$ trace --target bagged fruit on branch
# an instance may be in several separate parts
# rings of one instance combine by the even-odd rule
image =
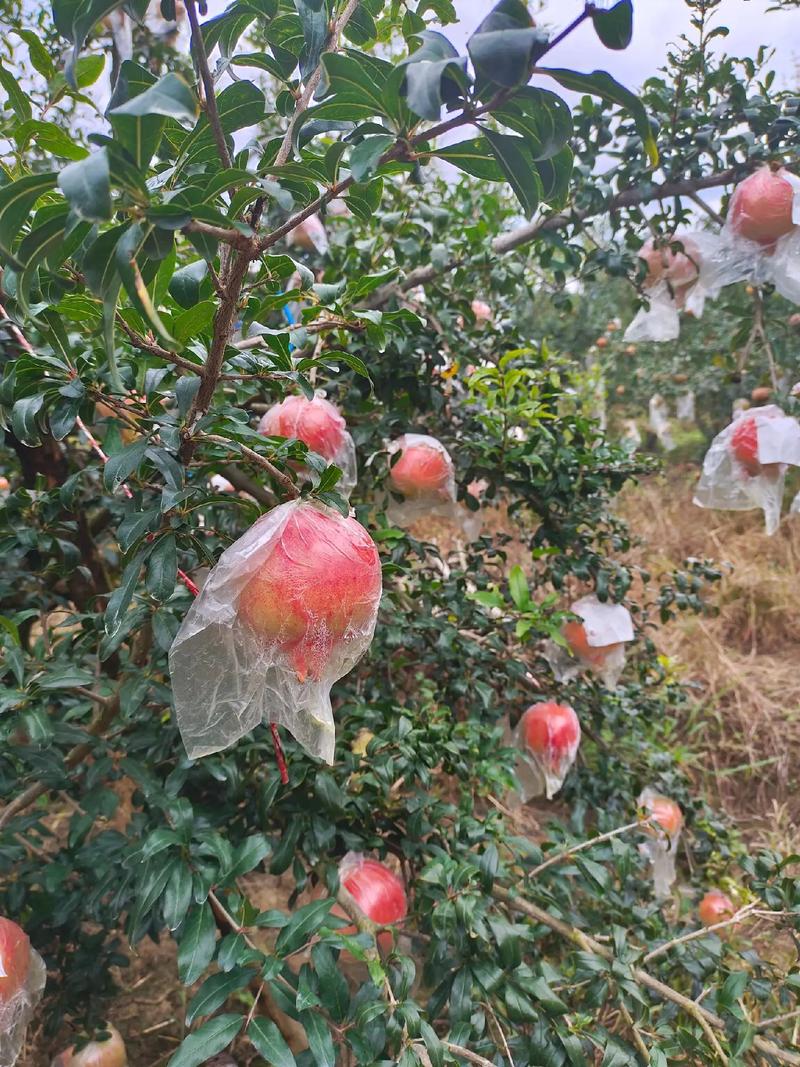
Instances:
[[[593,593],[572,604],[569,610],[580,618],[566,622],[561,632],[566,644],[566,648],[552,641],[545,643],[544,654],[558,682],[571,682],[584,670],[590,670],[599,675],[604,685],[612,689],[616,687],[625,665],[625,644],[635,638],[631,613],[621,604],[603,603]]]
[[[90,1041],[77,1051],[71,1046],[62,1052],[53,1060],[51,1067],[127,1067],[127,1053],[125,1044],[119,1032],[113,1025],[106,1023],[103,1027],[104,1036],[99,1040]]]
[[[389,926],[406,918],[408,908],[405,890],[401,879],[383,863],[359,853],[349,852],[341,860],[338,871],[340,883],[353,899],[361,912],[371,921],[380,926]],[[380,947],[386,951],[391,950],[393,937],[389,931],[378,933],[377,940]],[[357,934],[356,928],[346,928],[340,932],[347,934]],[[347,917],[339,907],[334,907],[333,914]]]
[[[694,503],[700,507],[734,511],[760,509],[764,512],[766,533],[773,535],[779,526],[787,465],[800,466],[800,425],[795,418],[788,416],[775,404],[741,412],[713,441],[704,459],[703,470],[694,497]]]
[[[391,442],[388,447],[390,466],[387,484],[392,494],[387,504],[387,515],[390,521],[401,526],[409,524],[423,517],[437,516],[455,520],[458,515],[454,467],[451,457],[441,442],[431,436],[413,433],[408,433]],[[403,500],[396,500],[395,495],[401,495]]]
[[[787,299],[795,303],[800,302],[800,180],[787,169],[763,166],[738,184],[732,194],[725,223],[717,239],[705,250],[701,249],[701,283],[711,297],[715,298],[724,286],[745,280],[758,284],[771,283]]]
[[[321,255],[325,255],[329,248],[329,242],[325,228],[318,214],[313,214],[301,222],[286,234],[287,244],[302,248],[307,251],[315,251]]]
[[[671,432],[668,406],[664,397],[656,393],[650,400],[648,405],[649,427],[664,450],[668,452],[675,448],[675,442]]]
[[[698,318],[702,316],[707,293],[700,276],[701,252],[693,234],[670,238],[656,245],[652,238],[645,242],[637,255],[648,266],[643,285],[649,306],[640,308],[622,336],[625,342],[639,341],[662,342],[678,339],[680,332],[679,312],[685,309]]]
[[[306,750],[329,763],[333,760],[335,735],[330,696],[331,685],[354,667],[369,647],[374,631],[382,588],[380,559],[369,533],[353,518],[346,518],[321,503],[299,500],[280,505],[266,514],[224,552],[189,609],[169,653],[176,719],[189,757],[194,759],[227,748],[262,722],[284,725]]]
[[[21,927],[9,919],[0,917],[0,1067],[13,1067],[21,1053],[27,1028],[32,1019],[43,992],[46,980],[46,969],[41,957],[31,946],[28,936]]]
[[[512,736],[512,742],[519,753],[516,772],[521,797],[524,802],[544,792],[548,799],[552,799],[560,790],[568,772],[575,761],[580,744],[581,730],[578,718],[571,706],[548,701],[530,706],[521,717]]]
[[[644,828],[648,838],[640,847],[641,852],[648,858],[652,866],[653,884],[655,896],[661,900],[668,896],[676,876],[675,861],[683,820],[683,813],[676,802],[647,786],[638,797],[638,805],[644,809],[650,820]]]
[[[344,419],[335,406],[326,399],[322,391],[318,391],[311,400],[299,395],[288,396],[281,402],[270,408],[261,419],[257,430],[265,436],[277,436],[296,439],[306,444],[309,449],[341,469],[342,475],[335,489],[348,498],[357,482],[357,463],[355,446]]]

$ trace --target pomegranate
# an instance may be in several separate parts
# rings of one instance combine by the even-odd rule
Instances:
[[[794,192],[793,186],[779,171],[775,172],[768,167],[763,167],[737,185],[731,198],[729,216],[734,231],[742,237],[760,244],[764,247],[771,250],[779,239],[790,232],[794,225],[792,216]]]
[[[584,623],[574,620],[564,624],[561,632],[573,654],[587,665],[598,670],[603,668],[610,654],[620,647],[621,642],[600,646],[590,646]]]
[[[407,911],[407,899],[402,882],[389,868],[379,861],[348,853],[341,862],[339,870],[340,881],[353,898],[361,911],[376,924],[389,925],[405,918]],[[391,949],[392,935],[387,930],[378,935],[378,943],[385,951]],[[353,935],[356,931],[352,926],[341,931]],[[343,914],[338,908],[333,908],[334,914]]]
[[[448,488],[453,475],[453,465],[448,453],[435,439],[418,435],[408,435],[395,442],[401,452],[400,457],[391,467],[389,477],[392,489],[410,498],[430,495],[449,496]]]
[[[537,756],[547,770],[558,771],[566,760],[569,764],[573,763],[580,742],[581,732],[579,719],[571,706],[558,704],[554,702],[545,702],[530,706],[524,714],[521,723],[523,741],[527,748]]]
[[[800,313],[793,313],[789,318],[788,322],[789,326],[795,329],[800,329]]]
[[[678,804],[668,797],[649,791],[645,791],[640,798],[639,802],[658,826],[671,838],[675,838],[683,825],[683,814]]]
[[[605,349],[608,345],[608,339],[604,336],[602,336],[597,339],[595,343],[597,347],[601,349]]]
[[[755,415],[747,415],[739,418],[734,425],[731,433],[730,446],[734,456],[744,469],[748,476],[755,477],[763,474],[769,478],[775,479],[780,475],[781,465],[777,463],[762,464],[759,460],[758,443],[758,422]]]
[[[315,396],[311,401],[302,396],[289,396],[266,412],[260,421],[258,431],[264,435],[294,438],[306,444],[308,448],[330,461],[340,454],[346,439],[346,424],[344,419],[333,405],[323,397]]]
[[[656,246],[651,238],[645,242],[638,254],[648,267],[644,283],[646,287],[652,287],[660,281],[667,281],[676,293],[681,293],[696,281],[698,276],[699,250],[690,237],[679,237],[670,239]],[[669,246],[676,241],[683,245],[683,251],[675,251]]]
[[[755,387],[751,393],[751,401],[755,404],[763,404],[768,402],[771,396],[771,389],[768,387]]]
[[[713,889],[705,894],[698,907],[698,914],[703,925],[710,926],[733,916],[736,910],[734,905],[730,898],[719,889]]]
[[[0,1010],[11,1001],[27,981],[29,971],[31,950],[29,938],[22,928],[10,919],[0,917]]]
[[[51,1067],[127,1067],[127,1056],[124,1042],[118,1030],[109,1023],[105,1023],[103,1029],[109,1036],[104,1040],[90,1042],[75,1053],[73,1045],[59,1054],[52,1062]]]
[[[241,591],[238,604],[239,617],[266,644],[276,643],[287,653],[300,681],[321,678],[334,648],[351,634],[371,625],[381,591],[381,566],[376,546],[366,530],[354,518],[344,518],[335,511],[302,502],[292,512],[263,562]]]
[[[471,302],[471,310],[478,324],[485,322],[491,319],[491,307],[483,301],[476,299]]]

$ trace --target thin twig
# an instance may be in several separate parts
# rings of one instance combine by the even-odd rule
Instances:
[[[466,1048],[443,1039],[441,1043],[446,1049],[454,1055],[462,1058],[481,1067],[497,1067],[493,1062]]]
[[[650,952],[644,957],[643,962],[646,963],[661,956],[666,954],[678,945],[687,943],[693,940],[701,938],[712,932],[734,925],[753,915],[757,907],[757,904],[750,904],[740,909],[732,916],[717,923],[709,925],[676,938],[658,947]]]
[[[238,442],[234,442],[223,436],[201,433],[196,435],[197,440],[210,442],[222,445],[234,452],[239,452],[269,473],[281,486],[290,497],[295,498],[300,497],[300,492],[289,476],[282,472],[267,459],[254,450]]]
[[[545,870],[563,861],[576,853],[635,829],[641,829],[651,820],[645,819],[636,821],[597,836],[587,841],[582,842],[550,857],[525,875],[529,878],[533,878]]]
[[[204,90],[206,115],[215,141],[220,159],[225,169],[230,169],[232,165],[218,111],[213,77],[210,70],[204,42],[196,11],[195,0],[186,0],[186,8],[191,30],[190,50],[194,53],[197,66]]]

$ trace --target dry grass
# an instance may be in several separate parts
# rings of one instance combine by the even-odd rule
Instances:
[[[744,834],[755,843],[797,852],[800,843],[800,798],[795,787],[800,745],[800,519],[785,519],[775,537],[765,536],[760,512],[731,513],[702,510],[690,504],[696,472],[683,469],[651,479],[628,491],[622,498],[621,511],[643,543],[631,555],[657,578],[692,556],[730,563],[730,570],[717,588],[710,590],[710,602],[720,610],[716,616],[684,616],[660,630],[656,638],[661,651],[673,659],[677,675],[686,677],[694,687],[690,710],[683,725],[688,746],[697,754],[696,775],[707,792],[736,818]]]

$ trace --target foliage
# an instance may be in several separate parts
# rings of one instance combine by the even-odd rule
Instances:
[[[560,326],[562,313],[604,303],[566,282],[629,273],[656,181],[708,183],[797,144],[788,102],[764,78],[754,99],[754,63],[708,62],[707,2],[691,2],[704,34],[637,97],[609,76],[540,66],[564,34],[547,34],[518,0],[500,0],[459,56],[438,28],[455,19],[448,2],[411,6],[239,0],[200,27],[188,0],[196,75],[163,48],[150,64],[123,62],[103,126],[83,145],[52,98],[85,105],[97,22],[115,3],[56,4],[53,19],[71,54],[61,70],[50,22],[40,50],[15,22],[40,81],[0,82],[9,100],[1,129],[10,146],[0,184],[0,254],[3,260],[2,405],[10,489],[2,505],[4,683],[0,724],[0,897],[4,911],[19,917],[48,962],[47,1033],[99,1028],[113,993],[110,967],[125,963],[124,942],[174,937],[180,982],[194,989],[174,1067],[197,1065],[235,1043],[271,1063],[443,1063],[467,1052],[473,1062],[583,1064],[800,1062],[790,1049],[792,1021],[767,1022],[797,1009],[798,974],[741,932],[672,942],[694,926],[690,900],[706,889],[705,867],[737,881],[737,902],[776,928],[798,926],[800,888],[786,857],[746,857],[730,828],[690,791],[670,712],[684,694],[656,657],[648,630],[676,610],[703,610],[703,587],[719,575],[710,561],[692,562],[655,591],[621,559],[631,540],[612,503],[625,482],[651,468],[605,437],[592,413],[586,316]],[[291,783],[282,786],[267,729],[198,762],[187,760],[171,716],[167,651],[192,598],[177,570],[196,576],[265,509],[301,493],[344,508],[334,469],[299,443],[258,435],[252,418],[286,393],[319,386],[340,403],[358,447],[362,474],[353,504],[381,549],[386,591],[371,654],[336,688],[337,754],[326,769],[285,738]],[[483,534],[445,559],[434,545],[388,524],[380,509],[386,439],[412,428],[440,436],[455,460],[462,505],[488,518]],[[566,783],[562,816],[533,840],[503,811],[515,764],[504,730],[541,692],[573,703],[585,727],[581,766]],[[560,687],[539,650],[556,633],[577,590],[629,603],[641,635],[620,689],[610,693],[590,677]],[[348,850],[393,858],[411,889],[411,916],[383,955],[362,916],[337,916],[338,862]],[[688,896],[662,907],[648,890],[635,797],[652,783],[682,803],[694,866],[681,872]],[[289,873],[295,887],[288,909],[258,911],[241,882],[251,872]],[[612,52],[628,43],[632,4],[624,0],[607,11],[574,5]],[[325,214],[331,247],[325,259],[280,243],[314,212]],[[671,227],[688,207],[663,199],[653,225]],[[616,232],[598,249],[590,238],[612,210]],[[216,493],[211,474],[222,473],[250,499]],[[347,982],[343,951],[365,965],[360,983]],[[492,320],[479,324],[470,302],[488,298]],[[102,439],[106,465],[89,449],[86,426]],[[493,530],[491,504],[499,503],[509,532]],[[582,93],[572,114],[558,87]],[[281,309],[297,301],[301,318],[288,325]],[[468,176],[443,181],[441,159]],[[351,215],[326,214],[342,198]],[[257,324],[260,344],[240,346]],[[698,152],[708,114],[715,126]]]

